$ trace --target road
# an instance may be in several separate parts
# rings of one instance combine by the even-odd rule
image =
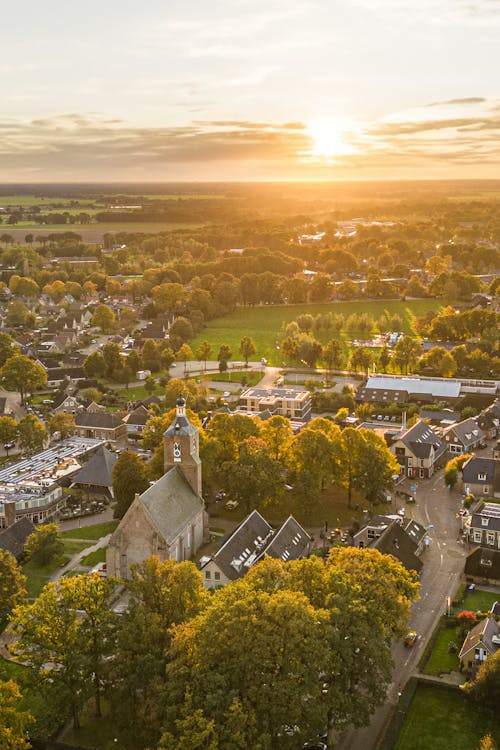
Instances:
[[[425,645],[445,609],[447,596],[454,596],[463,569],[466,550],[462,542],[457,540],[458,526],[455,516],[460,503],[460,496],[457,490],[451,493],[445,488],[442,469],[430,479],[417,481],[416,504],[409,513],[420,523],[429,529],[430,544],[423,554],[424,567],[422,572],[420,599],[413,604],[410,625],[418,634],[419,638],[414,648],[406,649],[401,641],[393,644],[392,652],[394,661],[393,678],[389,689],[387,703],[375,712],[369,727],[351,731],[338,743],[341,750],[370,750],[376,746],[378,738],[398,700],[403,687],[415,671]],[[401,487],[407,491],[413,482],[406,480]]]

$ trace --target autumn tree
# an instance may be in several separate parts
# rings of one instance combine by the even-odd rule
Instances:
[[[55,522],[37,526],[27,539],[25,545],[24,550],[26,557],[34,562],[38,565],[45,565],[62,553],[64,547],[60,535],[59,528]]]
[[[255,344],[251,337],[245,336],[241,339],[239,347],[239,351],[245,362],[245,367],[248,367],[248,362],[251,356],[256,353],[256,349]]]
[[[276,460],[271,457],[266,443],[260,437],[248,437],[238,445],[238,453],[236,459],[222,466],[222,473],[225,477],[225,487],[235,499],[242,503],[248,514],[252,508],[262,510],[271,505],[276,508],[279,504],[284,492],[284,485],[283,466]]]
[[[201,345],[197,348],[196,353],[197,359],[204,362],[204,370],[206,370],[206,364],[208,360],[212,353],[212,347],[208,341],[203,341]]]
[[[16,440],[18,435],[18,430],[16,421],[10,416],[0,416],[0,444],[8,443],[12,442]]]
[[[144,368],[149,370],[152,372],[159,372],[161,365],[161,355],[157,345],[153,339],[146,339],[142,348],[141,355]]]
[[[45,385],[47,381],[47,374],[43,367],[26,356],[19,354],[15,354],[9,357],[3,366],[0,370],[0,380],[6,389],[20,392],[21,402],[23,404],[27,394]]]
[[[217,358],[221,372],[227,370],[227,365],[232,356],[232,352],[231,348],[227,345],[223,345],[220,346]],[[224,363],[223,369],[221,369],[221,364]]]
[[[132,503],[136,494],[140,494],[146,490],[149,485],[146,475],[146,470],[144,462],[137,454],[130,451],[124,451],[119,457],[114,465],[112,474],[113,480],[113,491],[116,502],[114,513],[114,518],[122,518]]]
[[[350,367],[356,372],[360,370],[367,373],[371,365],[373,360],[373,356],[371,351],[366,347],[356,347],[350,357]]]
[[[7,550],[0,549],[0,626],[3,624],[10,613],[14,608],[23,602],[26,596],[26,579],[19,567],[13,555]]]
[[[47,436],[46,428],[40,420],[32,414],[28,414],[20,420],[17,427],[19,443],[22,448],[30,452],[37,452],[43,449]]]
[[[98,304],[92,316],[91,325],[101,329],[102,333],[107,334],[111,333],[114,329],[116,324],[116,318],[112,309],[108,306],[104,304]]]
[[[107,367],[106,362],[102,353],[97,351],[88,355],[84,361],[83,366],[86,376],[91,379],[96,378],[101,378],[105,376]]]
[[[406,374],[414,369],[422,353],[422,344],[416,339],[404,334],[398,341],[393,350],[393,359],[394,363],[400,370],[400,372]]]
[[[321,355],[326,368],[327,369],[326,380],[328,379],[328,371],[340,368],[343,362],[343,350],[342,343],[336,339],[332,339],[323,347]]]
[[[491,708],[493,711],[497,711],[500,704],[500,649],[496,653],[489,657],[483,662],[478,671],[474,680],[466,684],[464,688],[465,692],[479,705]]]
[[[268,447],[270,455],[275,461],[284,461],[293,437],[293,432],[289,420],[279,415],[275,415],[262,423],[260,430],[260,436],[264,441]]]
[[[147,747],[156,747],[164,714],[165,669],[169,657],[174,628],[190,620],[203,609],[208,600],[208,595],[203,587],[200,573],[191,562],[160,561],[158,557],[151,557],[142,563],[131,566],[131,578],[126,584],[130,597],[130,606],[120,619],[117,637],[116,657],[112,665],[113,689],[109,694],[121,746],[128,748]]]
[[[187,343],[184,343],[179,349],[176,353],[176,359],[180,362],[184,362],[184,373],[186,373],[187,367],[187,362],[193,358],[193,353],[190,347]]]
[[[4,332],[0,332],[0,369],[4,365],[7,360],[16,353],[15,343],[13,338],[8,334]]]
[[[106,367],[105,376],[111,379],[118,377],[122,368],[122,357],[120,348],[118,344],[114,342],[108,341],[104,346],[102,351],[103,357]]]
[[[57,432],[58,432],[63,440],[73,433],[75,426],[75,419],[73,414],[61,412],[50,418],[49,425],[49,430],[52,436]]]
[[[2,680],[0,677],[0,747],[4,750],[28,750],[31,746],[27,739],[27,726],[32,722],[33,718],[29,713],[19,708],[19,703],[22,697],[18,685],[12,680]]]

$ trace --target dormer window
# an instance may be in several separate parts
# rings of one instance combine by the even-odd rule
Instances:
[[[489,518],[485,517],[481,518],[482,526],[488,526],[489,522]]]
[[[486,481],[487,478],[486,473],[482,473],[478,474],[478,481]]]

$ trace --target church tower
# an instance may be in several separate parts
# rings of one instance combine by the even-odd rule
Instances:
[[[176,416],[173,422],[164,434],[164,472],[166,473],[175,466],[179,466],[194,492],[200,497],[202,496],[202,469],[199,454],[199,430],[190,423],[186,415],[186,400],[180,395],[176,405]]]

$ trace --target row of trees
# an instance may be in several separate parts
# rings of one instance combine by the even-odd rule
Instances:
[[[131,579],[126,585],[131,600],[127,612],[119,617],[109,608],[109,597],[116,582],[93,575],[65,578],[47,585],[33,604],[17,604],[11,622],[18,637],[12,651],[29,667],[31,686],[42,694],[50,728],[71,717],[77,727],[82,709],[91,700],[97,717],[101,715],[103,694],[109,699],[114,731],[121,747],[135,749],[149,747],[224,750],[253,747],[269,750],[289,749],[321,731],[340,731],[350,724],[361,727],[384,700],[391,677],[390,640],[405,633],[411,601],[418,595],[418,583],[395,559],[372,550],[335,549],[325,565],[318,557],[286,564],[269,558],[249,571],[245,578],[210,595],[204,590],[199,572],[192,563],[161,562],[155,557],[132,567]]]

